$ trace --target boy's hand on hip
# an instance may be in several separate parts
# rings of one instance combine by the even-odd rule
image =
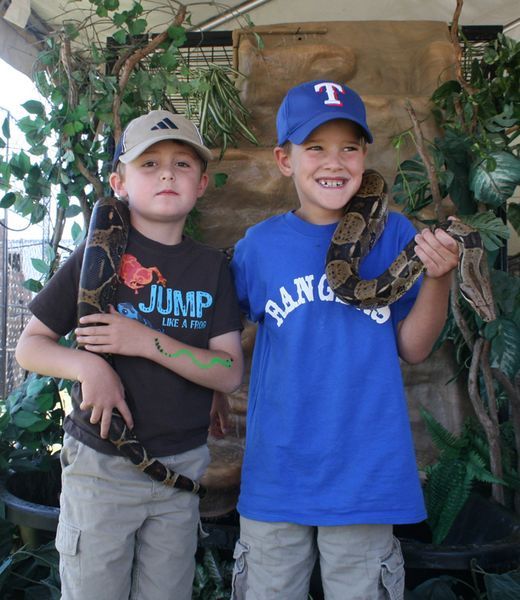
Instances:
[[[430,229],[425,229],[415,236],[416,247],[415,252],[426,268],[426,276],[436,279],[446,276],[457,266],[459,259],[458,244],[451,236],[441,229],[436,229],[434,233]]]
[[[224,438],[228,432],[229,424],[229,403],[226,394],[215,391],[213,394],[213,398],[210,413],[210,419],[209,434],[216,438]]]

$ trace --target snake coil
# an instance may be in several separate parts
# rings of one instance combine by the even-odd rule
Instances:
[[[78,319],[87,315],[106,312],[111,304],[115,304],[115,296],[119,279],[118,275],[121,259],[126,248],[130,226],[129,208],[125,202],[112,197],[105,197],[97,200],[92,213],[80,275],[78,302]],[[108,433],[108,438],[118,451],[149,476],[167,486],[179,488],[196,494],[202,498],[206,491],[202,485],[195,481],[170,469],[156,458],[149,456],[147,450],[125,423],[120,413],[114,409]],[[106,360],[110,362],[110,356],[104,356]]]
[[[377,308],[390,305],[404,295],[415,283],[425,268],[415,251],[416,242],[412,239],[386,271],[372,280],[362,280],[359,276],[359,265],[380,237],[387,219],[388,207],[385,181],[379,173],[372,170],[365,172],[359,192],[348,202],[344,215],[336,227],[326,258],[326,275],[330,287],[341,300],[360,308]],[[488,323],[496,318],[492,292],[490,287],[487,260],[480,235],[477,230],[460,221],[448,221],[437,226],[454,238],[458,245],[459,253],[458,269],[461,293],[482,319]]]

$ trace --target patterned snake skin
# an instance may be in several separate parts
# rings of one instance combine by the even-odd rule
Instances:
[[[424,270],[424,266],[414,251],[415,241],[409,243],[384,273],[372,280],[361,280],[359,276],[359,264],[377,241],[385,226],[388,211],[386,185],[382,176],[374,171],[367,171],[364,175],[360,190],[349,202],[343,217],[335,230],[326,260],[326,275],[330,287],[341,300],[360,308],[377,308],[390,305],[406,293],[417,280]],[[459,248],[459,262],[458,269],[461,293],[482,319],[487,322],[493,321],[496,317],[492,294],[489,284],[488,266],[481,238],[477,230],[459,221],[450,221],[438,225],[456,240]]]
[[[86,315],[106,312],[110,304],[114,305],[120,264],[127,242],[130,225],[129,209],[125,202],[111,197],[106,197],[97,200],[92,214],[80,276],[78,300],[78,319]],[[108,438],[117,448],[120,453],[126,457],[142,471],[153,479],[171,487],[176,487],[199,495],[203,497],[206,491],[204,487],[187,477],[172,471],[157,459],[148,455],[146,449],[126,425],[119,411],[114,409],[108,434]],[[104,357],[110,361],[110,357]]]

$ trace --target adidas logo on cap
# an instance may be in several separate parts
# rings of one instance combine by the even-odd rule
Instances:
[[[189,120],[182,116],[163,110],[154,110],[131,121],[125,129],[114,154],[113,168],[120,161],[125,164],[135,160],[148,148],[159,141],[170,140],[182,142],[191,145],[203,161],[207,162],[213,158],[211,151],[205,146],[202,138],[196,126]]]

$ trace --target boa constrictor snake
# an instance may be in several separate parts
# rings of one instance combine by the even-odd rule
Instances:
[[[330,287],[341,300],[360,308],[378,308],[389,305],[404,295],[417,280],[425,268],[415,252],[416,241],[411,240],[386,271],[376,278],[369,280],[360,280],[359,271],[360,263],[377,241],[384,228],[388,213],[386,185],[382,176],[375,171],[366,171],[359,192],[348,202],[344,215],[336,227],[326,258],[326,275]],[[485,322],[493,321],[496,317],[492,293],[490,287],[487,260],[479,232],[461,221],[449,221],[436,225],[455,239],[459,248],[458,270],[461,294]]]
[[[110,197],[98,199],[92,213],[80,275],[78,299],[78,319],[89,314],[99,314],[108,310],[109,305],[115,305],[115,295],[119,279],[119,268],[127,243],[130,224],[129,210],[126,202]],[[203,486],[187,477],[171,470],[157,459],[149,455],[146,449],[125,423],[119,411],[114,409],[108,434],[108,438],[121,453],[151,478],[171,487],[176,487],[197,494],[202,498],[206,491]],[[109,363],[111,357],[105,356]]]

